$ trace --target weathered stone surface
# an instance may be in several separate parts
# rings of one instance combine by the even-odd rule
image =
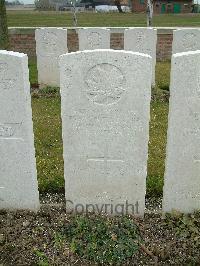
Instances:
[[[200,51],[195,52],[186,52],[173,55],[172,60],[171,82],[170,91],[170,100],[169,123],[168,131],[167,154],[165,178],[164,190],[163,207],[163,212],[170,212],[174,209],[186,213],[200,209]]]
[[[181,29],[173,31],[173,35],[172,52],[173,54],[177,53],[200,50],[200,29]]]
[[[78,30],[79,40],[79,49],[80,51],[85,50],[104,49],[110,49],[110,31],[109,29],[99,28],[84,28]]]
[[[151,56],[153,60],[152,73],[152,85],[155,86],[155,76],[156,56],[157,34],[157,30],[152,28],[130,28],[125,30],[124,35],[124,50],[125,50],[147,54]]]
[[[31,104],[30,89],[28,69],[28,59],[26,55],[12,52],[0,51],[0,154],[1,158],[0,163],[0,209],[23,209],[38,210],[39,206],[39,198],[37,182],[36,166],[34,144]]]
[[[63,54],[67,53],[68,49],[67,48],[67,29],[55,28],[42,28],[36,30],[35,34],[36,42],[37,64],[38,72],[38,81],[41,87],[48,86],[60,86],[60,82],[59,61],[59,56]]]
[[[150,56],[132,52],[108,50],[96,50],[92,51],[79,52],[61,56],[60,66],[61,70],[61,86],[63,131],[65,174],[65,183],[67,206],[67,210],[86,211],[87,204],[93,204],[89,210],[101,211],[113,214],[120,213],[120,207],[116,204],[131,204],[135,206],[134,214],[143,216],[145,201],[147,160],[149,112],[151,93],[151,70],[152,60]],[[133,213],[130,205],[126,212]],[[104,204],[113,204],[113,209],[109,206]],[[78,203],[83,204],[77,207]]]

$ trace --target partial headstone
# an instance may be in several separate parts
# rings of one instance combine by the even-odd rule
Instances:
[[[185,213],[189,213],[200,209],[200,51],[179,53],[172,56],[171,84],[170,89],[169,127],[168,128],[167,154],[165,176],[163,207],[163,212],[171,212],[175,210]]]
[[[80,51],[85,50],[104,49],[110,49],[110,31],[109,29],[101,28],[83,28],[78,30],[79,42],[79,49]]]
[[[42,29],[37,29],[35,33],[36,43],[37,64],[38,74],[38,82],[41,87],[48,86],[55,86],[59,87],[60,85],[59,59],[59,56],[68,52],[67,45],[67,29],[55,28],[40,28]]]
[[[151,56],[153,60],[152,73],[152,86],[155,86],[155,76],[156,56],[157,34],[157,30],[152,28],[129,28],[124,31],[124,50],[125,50],[147,54]]]
[[[173,35],[172,52],[173,54],[178,53],[192,51],[200,50],[200,29],[181,29],[173,31]]]
[[[0,209],[27,209],[35,211],[39,209],[39,197],[37,179],[33,130],[29,77],[28,66],[28,59],[26,55],[18,53],[4,51],[0,51],[0,153],[1,157],[0,162]]]
[[[145,200],[148,146],[151,90],[151,72],[152,60],[150,56],[132,52],[108,50],[96,50],[73,53],[61,56],[60,66],[61,70],[61,83],[62,113],[65,172],[65,188],[67,207],[68,211],[72,210],[78,212],[87,211],[87,207],[96,212],[105,212],[109,214],[119,214],[122,210],[126,213],[142,216],[144,214]]]

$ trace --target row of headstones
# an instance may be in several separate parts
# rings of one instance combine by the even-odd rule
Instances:
[[[67,29],[53,28],[43,28],[37,30],[35,35],[36,39],[36,46],[38,73],[38,81],[41,86],[56,86],[60,87],[59,66],[59,56],[68,52],[67,43]],[[140,52],[151,55],[153,59],[152,85],[155,85],[155,75],[156,53],[157,34],[157,30],[150,28],[135,28],[125,30],[124,39],[124,49],[129,50],[135,52]],[[85,28],[78,30],[79,42],[79,50],[81,51],[85,50],[104,49],[110,49],[110,30],[105,28]]]
[[[103,50],[94,50],[65,54],[60,57],[61,89],[62,131],[64,150],[65,189],[67,210],[85,211],[89,208],[93,210],[116,214],[122,209],[128,213],[143,216],[145,207],[145,198],[150,114],[152,58],[148,55],[125,51]],[[39,209],[39,201],[36,168],[31,106],[30,88],[28,70],[28,60],[26,55],[12,52],[0,51],[0,205],[0,209],[28,209],[35,210]],[[169,122],[165,179],[163,202],[163,212],[170,212],[174,209],[183,212],[192,212],[200,208],[200,51],[175,54],[172,58]]]
[[[37,57],[38,77],[38,81],[41,86],[55,86],[60,87],[59,64],[59,56],[68,52],[67,43],[67,29],[55,28],[44,28],[36,30],[36,49]],[[155,76],[156,56],[157,34],[157,30],[152,28],[130,28],[124,30],[124,50],[143,53],[149,55],[153,58],[152,71],[152,86],[155,86]],[[110,49],[110,30],[105,28],[84,28],[78,30],[79,42],[79,50],[81,51],[85,50],[104,49]],[[183,29],[174,31],[173,44],[173,54],[181,52],[200,50],[200,29]]]

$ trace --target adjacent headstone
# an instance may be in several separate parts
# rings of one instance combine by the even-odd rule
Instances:
[[[173,54],[177,53],[200,50],[200,29],[181,29],[173,31],[173,35],[172,52]]]
[[[155,76],[156,56],[157,34],[157,30],[152,28],[129,28],[124,31],[124,50],[125,50],[147,54],[151,56],[153,60],[152,73],[152,85],[155,86]]]
[[[36,43],[37,64],[38,74],[38,82],[41,87],[48,86],[55,86],[59,87],[60,85],[59,59],[60,55],[67,53],[68,49],[67,48],[67,29],[55,28],[40,28],[42,29],[37,29],[35,33]]]
[[[30,89],[28,67],[28,59],[26,55],[18,53],[4,51],[0,51],[0,153],[1,157],[0,162],[0,209],[20,209],[39,210],[39,198],[37,181],[36,166],[32,118],[31,104]]]
[[[80,51],[85,50],[104,49],[110,49],[110,31],[109,29],[99,28],[81,28],[83,29],[79,29],[78,33],[79,39],[79,49]]]
[[[186,52],[173,55],[172,60],[170,95],[169,124],[168,131],[167,153],[164,190],[163,207],[163,212],[170,212],[174,210],[186,213],[189,213],[200,209],[200,51],[194,52]]]
[[[65,187],[67,207],[68,211],[72,210],[76,212],[88,211],[105,212],[110,214],[129,213],[142,216],[144,214],[146,183],[148,140],[149,132],[148,126],[150,115],[151,83],[151,70],[152,60],[150,56],[132,52],[108,50],[96,50],[73,53],[61,56],[60,66],[61,70],[61,82],[62,114],[65,170]]]

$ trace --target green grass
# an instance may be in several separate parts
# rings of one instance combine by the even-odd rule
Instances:
[[[34,97],[32,102],[33,114],[33,118],[35,138],[36,156],[37,164],[39,187],[41,192],[48,191],[54,192],[63,190],[64,186],[63,169],[62,144],[61,129],[60,106],[60,97],[50,97],[52,98],[44,97],[36,98]]]
[[[147,191],[148,196],[157,196],[162,194],[163,180],[165,161],[166,138],[167,129],[168,111],[168,103],[162,102],[153,102],[151,105],[151,110],[150,133],[149,147],[148,168]]]
[[[36,59],[32,58],[29,60],[29,71],[30,83],[33,84],[37,84],[38,82],[38,74],[36,64]]]
[[[68,27],[73,26],[72,17],[72,13],[62,12],[48,11],[44,12],[32,11],[7,11],[8,21],[8,27],[36,27],[47,26],[58,27],[56,26]],[[141,26],[146,26],[146,15],[141,13],[140,14],[130,13],[125,14],[113,13],[106,14],[98,13],[78,13],[78,26],[94,27],[97,26],[118,27]],[[168,27],[173,26],[185,26],[200,27],[200,14],[181,14],[177,15],[173,14],[163,14],[161,15],[155,15],[153,21],[153,25],[156,26]]]
[[[165,90],[169,90],[170,75],[170,71],[171,65],[169,61],[164,61],[166,62],[157,62],[156,67],[156,86],[158,89]]]
[[[36,93],[32,99],[33,116],[37,162],[39,186],[41,192],[50,191],[48,192],[63,191],[64,189],[64,180],[62,150],[61,124],[60,111],[60,98],[56,89],[46,88],[48,89],[42,91],[40,96]],[[157,196],[162,194],[166,141],[168,107],[168,103],[166,101],[162,101],[163,88],[169,88],[169,76],[170,62],[158,62],[156,68],[156,82],[157,84],[154,92],[158,98],[151,103],[151,112],[150,133],[149,150],[148,169],[147,192],[148,196]],[[37,83],[37,75],[35,61],[30,61],[29,65],[30,67],[30,77],[31,83]]]

